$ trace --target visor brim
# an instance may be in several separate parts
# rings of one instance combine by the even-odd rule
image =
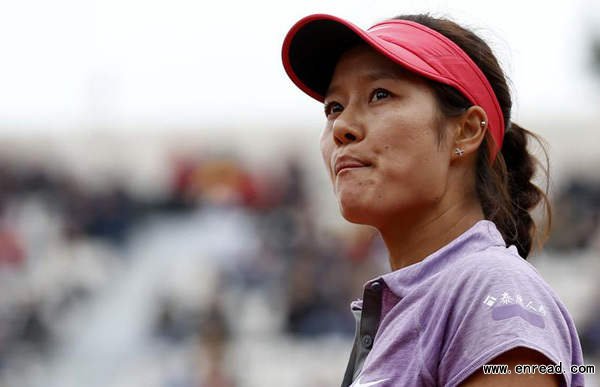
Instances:
[[[300,20],[290,29],[284,41],[282,52],[282,57],[285,70],[293,82],[302,90],[310,96],[322,102],[329,86],[337,63],[343,53],[355,46],[364,43],[400,65],[410,70],[433,80],[446,81],[428,64],[415,54],[375,34],[364,30],[349,22],[331,15],[319,14],[309,16]]]

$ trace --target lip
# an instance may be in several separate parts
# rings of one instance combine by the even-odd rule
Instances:
[[[345,155],[337,158],[334,164],[334,172],[336,176],[342,171],[348,169],[352,169],[370,166],[371,164],[352,156]]]

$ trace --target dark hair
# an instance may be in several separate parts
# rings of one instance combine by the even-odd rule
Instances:
[[[532,249],[532,242],[537,236],[537,228],[530,213],[540,202],[544,205],[546,219],[544,239],[548,236],[551,223],[551,210],[547,194],[548,188],[548,156],[540,137],[510,121],[512,102],[509,88],[504,74],[489,46],[480,38],[472,32],[447,19],[433,17],[426,14],[404,15],[394,18],[417,22],[440,33],[458,45],[474,62],[486,76],[494,91],[500,105],[505,123],[505,133],[502,148],[493,163],[489,163],[489,153],[488,144],[492,140],[488,131],[478,152],[476,170],[476,191],[481,203],[485,218],[494,222],[508,245],[515,245],[522,257],[526,259]],[[462,94],[452,87],[433,81],[428,81],[436,95],[442,113],[446,116],[458,116],[472,105]],[[545,156],[546,168],[527,149],[529,137],[535,139],[541,147]],[[539,165],[546,176],[546,188],[544,192],[531,182]],[[445,133],[439,133],[441,139]],[[538,240],[540,247],[543,240]]]

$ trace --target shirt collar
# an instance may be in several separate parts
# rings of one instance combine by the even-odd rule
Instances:
[[[370,286],[371,283],[379,280],[383,280],[389,289],[398,297],[403,297],[409,289],[413,288],[419,283],[435,274],[461,257],[480,251],[484,250],[492,246],[499,246],[506,247],[505,241],[493,222],[486,220],[480,220],[458,237],[441,248],[428,256],[421,261],[403,268],[390,272],[368,282],[365,286]]]

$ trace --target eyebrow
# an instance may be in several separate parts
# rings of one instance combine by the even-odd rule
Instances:
[[[360,74],[360,78],[368,81],[372,81],[386,79],[390,79],[397,80],[401,79],[406,78],[409,72],[403,68],[398,66],[398,69],[381,70],[377,70],[369,71],[364,74]],[[339,85],[330,86],[323,97],[327,98],[327,96],[336,92],[340,89]]]

